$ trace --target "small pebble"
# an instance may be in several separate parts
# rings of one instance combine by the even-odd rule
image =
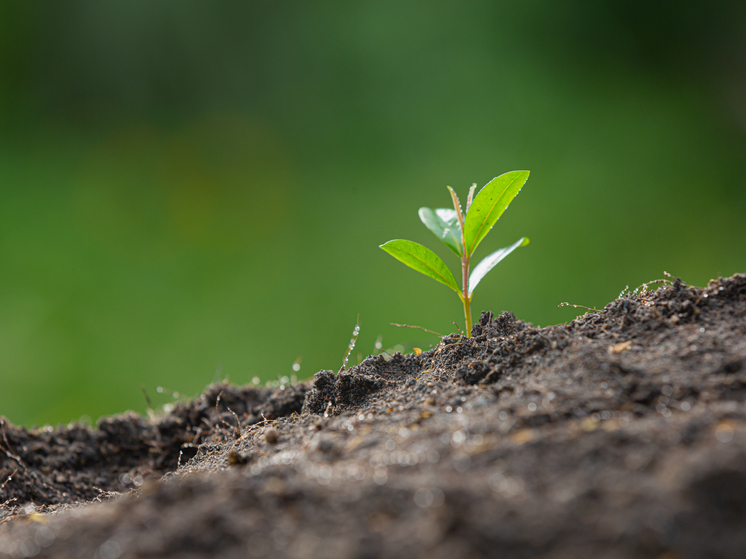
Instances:
[[[265,441],[270,444],[274,444],[278,442],[279,438],[279,434],[277,430],[273,428],[269,428],[265,430],[264,435]]]

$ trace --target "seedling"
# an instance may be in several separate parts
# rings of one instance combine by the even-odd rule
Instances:
[[[495,178],[487,184],[474,196],[476,184],[472,185],[467,197],[466,210],[462,212],[461,204],[455,191],[448,186],[454,209],[433,209],[424,207],[419,209],[419,216],[424,225],[461,259],[462,285],[459,289],[453,274],[440,257],[424,246],[411,241],[396,239],[379,246],[384,250],[405,264],[454,290],[463,302],[467,337],[471,335],[471,302],[474,290],[483,277],[499,262],[514,250],[529,243],[529,238],[523,237],[510,246],[499,249],[486,257],[469,274],[471,258],[480,243],[524,185],[529,175],[529,171],[512,171]]]

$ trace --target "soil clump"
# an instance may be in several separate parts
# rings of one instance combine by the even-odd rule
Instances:
[[[746,540],[746,274],[711,281],[706,288],[689,287],[677,279],[651,291],[647,285],[566,324],[537,329],[506,312],[496,317],[484,311],[470,338],[446,335],[434,349],[418,354],[376,355],[338,374],[321,370],[311,380],[273,390],[252,386],[212,385],[199,397],[155,418],[128,414],[102,419],[95,429],[84,425],[28,430],[3,421],[0,442],[0,556],[24,557],[170,557],[375,558],[379,557],[660,558],[743,558]]]

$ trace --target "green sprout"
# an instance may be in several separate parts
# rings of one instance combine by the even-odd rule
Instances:
[[[499,262],[514,250],[529,243],[529,238],[523,237],[510,246],[498,250],[485,257],[469,274],[471,258],[477,247],[524,185],[529,175],[529,171],[512,171],[495,178],[487,184],[474,196],[476,184],[472,185],[467,198],[466,211],[463,212],[457,195],[451,187],[447,187],[452,198],[454,209],[433,209],[424,207],[419,209],[419,216],[424,225],[461,259],[462,287],[458,287],[454,275],[439,256],[424,246],[411,241],[398,239],[390,241],[379,247],[408,266],[451,288],[459,295],[464,307],[467,337],[471,336],[471,302],[474,290],[483,277]]]

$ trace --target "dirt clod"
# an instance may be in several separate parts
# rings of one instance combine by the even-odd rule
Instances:
[[[279,433],[276,429],[272,428],[265,429],[264,435],[265,441],[270,444],[276,444],[279,439]]]

